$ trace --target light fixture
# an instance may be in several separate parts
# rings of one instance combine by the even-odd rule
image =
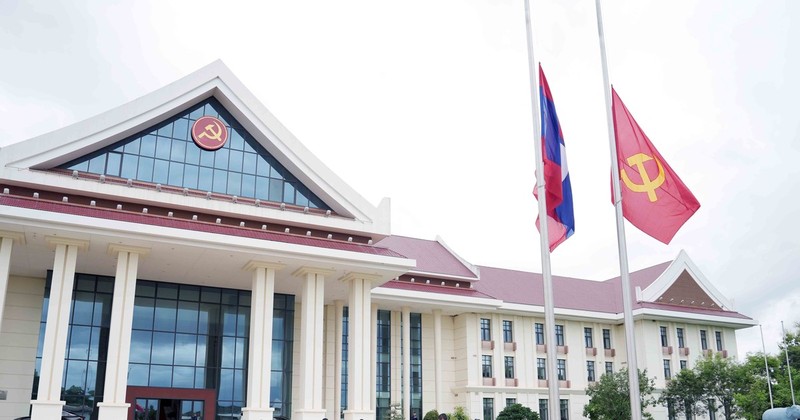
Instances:
[[[232,198],[232,202],[235,203],[239,202],[238,201],[238,196],[234,195]]]
[[[325,217],[327,217],[331,215],[331,210],[327,210],[325,214]]]
[[[167,214],[168,217],[173,217],[173,215],[174,215],[172,211],[169,211]]]
[[[243,221],[241,221],[239,225],[241,227],[245,227],[245,222]]]
[[[147,209],[146,207],[142,209],[142,213],[145,214],[149,213],[148,212],[148,207]]]
[[[286,227],[284,232],[288,234],[289,232],[290,234],[290,228]]]
[[[99,177],[99,182],[101,183],[105,183],[106,181],[106,176],[103,174],[102,173]]]
[[[161,192],[162,188],[162,186],[159,182],[157,185],[156,183],[156,191]]]
[[[62,198],[62,202],[66,203],[68,202],[68,198],[67,196],[63,196]]]
[[[37,199],[39,198],[39,194],[38,192],[34,192],[33,194],[33,198]],[[4,193],[8,194],[7,193],[7,192],[4,191]]]
[[[267,230],[267,226],[266,224],[262,224],[262,225],[261,229],[263,230]]]
[[[256,207],[260,207],[261,203],[260,199],[255,199],[255,202],[254,203]]]
[[[187,196],[189,191],[188,188],[184,187],[182,191],[183,195],[186,196]]]
[[[197,215],[193,215],[192,218],[193,221],[197,221],[198,220],[198,216]]]
[[[305,206],[303,210],[304,213],[307,214],[308,214],[309,210],[309,207],[307,206]]]
[[[220,224],[221,222],[221,218],[216,218],[216,224]]]
[[[96,207],[96,202],[95,200],[91,200],[90,202],[90,206],[94,207],[95,205]]]
[[[118,210],[122,210],[122,204],[117,204],[116,209]]]
[[[79,175],[78,171],[77,170],[73,170],[72,172],[72,176],[74,179],[78,179]]]
[[[131,178],[128,178],[126,182],[127,186],[132,187],[133,181]]]
[[[286,206],[286,204],[284,203],[280,203],[280,208],[281,210],[285,210]]]

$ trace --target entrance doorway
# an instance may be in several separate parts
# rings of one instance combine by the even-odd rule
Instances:
[[[216,389],[188,389],[141,387],[133,387],[129,386],[127,390],[127,402],[132,405],[129,410],[128,420],[215,420],[215,414]]]

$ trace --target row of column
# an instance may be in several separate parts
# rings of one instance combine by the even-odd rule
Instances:
[[[55,251],[37,400],[32,401],[31,420],[48,420],[60,417],[64,402],[60,400],[74,279],[78,252],[88,250],[88,241],[48,236],[47,242]],[[146,255],[150,249],[111,244],[107,252],[117,257],[117,264],[110,325],[104,401],[98,404],[100,420],[115,420],[127,418],[130,404],[126,403],[127,378],[137,273],[140,258]],[[243,420],[272,420],[274,410],[269,406],[272,348],[272,319],[276,273],[284,265],[263,261],[251,261],[243,268],[252,272],[252,286],[247,405],[243,410]],[[321,420],[325,414],[323,403],[323,322],[325,277],[334,271],[303,267],[293,274],[304,279],[302,296],[299,376],[302,384],[295,399],[293,418],[300,420]],[[378,277],[365,274],[350,273],[341,280],[350,284],[349,308],[350,312],[350,353],[348,370],[352,377],[345,420],[375,420],[371,398],[374,373],[372,368],[371,285]],[[5,303],[13,242],[24,244],[24,234],[0,231],[0,328]],[[341,342],[338,342],[338,359],[341,360]],[[340,311],[343,305],[340,301],[337,305]]]

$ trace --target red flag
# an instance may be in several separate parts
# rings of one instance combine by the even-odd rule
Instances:
[[[630,222],[645,233],[662,242],[668,244],[680,228],[700,207],[699,202],[655,148],[636,122],[612,87],[614,128],[617,148],[617,157],[620,174],[623,215]]]

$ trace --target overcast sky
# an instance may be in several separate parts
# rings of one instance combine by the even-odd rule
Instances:
[[[540,272],[541,266],[533,190],[535,165],[523,0],[285,1],[232,2],[40,1],[0,1],[0,146],[21,141],[87,118],[151,92],[219,58],[317,156],[372,203],[391,197],[393,233],[427,239],[440,235],[452,249],[474,264]],[[603,10],[611,81],[635,118],[703,206],[666,246],[626,224],[631,271],[674,259],[683,248],[718,289],[735,303],[735,309],[762,322],[768,352],[776,352],[782,320],[788,329],[800,319],[800,226],[797,195],[800,190],[800,143],[797,99],[800,95],[800,57],[796,44],[800,36],[800,1],[606,1]],[[576,233],[552,253],[553,274],[601,280],[619,276],[616,230],[609,188],[610,163],[595,7],[592,0],[532,0],[535,59],[544,66],[563,128],[575,200]],[[741,354],[762,349],[757,327],[737,333]]]

